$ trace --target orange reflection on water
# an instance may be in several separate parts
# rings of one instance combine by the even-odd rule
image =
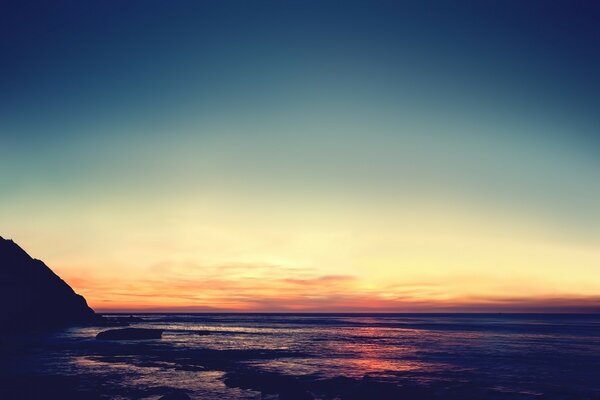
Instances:
[[[324,377],[343,376],[354,378],[361,378],[365,376],[376,376],[380,378],[391,377],[403,372],[433,372],[449,367],[439,362],[433,363],[424,361],[417,353],[423,349],[410,344],[417,342],[409,338],[424,334],[420,330],[371,326],[367,327],[326,328],[313,332],[313,339],[332,338],[323,340],[319,345],[323,354],[330,355],[326,357],[299,357],[257,361],[252,364],[271,371],[297,375],[308,374],[316,374]],[[399,337],[410,339],[405,341],[399,341]]]
[[[419,334],[417,330],[410,330],[394,328],[374,327],[352,328],[352,336],[346,341],[336,343],[336,352],[348,354],[348,359],[330,360],[336,365],[344,365],[344,369],[353,376],[363,376],[369,374],[379,374],[389,372],[423,371],[439,368],[439,364],[431,364],[418,359],[414,356],[419,349],[407,344],[397,344],[391,345],[390,341],[401,331],[403,336]]]

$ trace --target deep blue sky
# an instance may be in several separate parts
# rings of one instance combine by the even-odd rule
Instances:
[[[570,119],[596,127],[600,61],[598,24],[599,6],[592,1],[462,1],[413,2],[383,1],[175,1],[143,1],[84,1],[16,2],[2,5],[2,117],[18,129],[42,136],[68,135],[77,118],[99,123],[108,118],[147,118],[147,112],[184,113],[190,102],[208,109],[257,112],[268,106],[295,107],[330,93],[334,100],[373,95],[377,104],[402,99],[433,112],[455,106],[473,111],[534,113],[540,117]],[[37,124],[63,132],[47,132],[34,128]],[[585,136],[586,132],[571,132],[571,136]]]

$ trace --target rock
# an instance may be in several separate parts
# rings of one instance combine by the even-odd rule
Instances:
[[[133,340],[156,339],[161,339],[163,330],[157,329],[133,328],[125,328],[123,329],[119,329],[109,330],[98,333],[95,339],[106,340]]]
[[[4,331],[11,330],[27,330],[59,327],[68,325],[94,322],[102,319],[87,304],[86,299],[74,292],[72,288],[41,261],[30,257],[24,250],[11,240],[6,240],[0,237],[0,325]]]
[[[163,396],[158,400],[191,400],[191,399],[186,393],[182,392],[173,392],[175,393],[170,393]]]
[[[263,396],[266,394],[277,394],[279,400],[312,400],[314,398],[309,391],[309,385],[299,377],[264,371],[242,370],[227,372],[224,377],[224,382],[227,386],[253,390],[261,392]]]

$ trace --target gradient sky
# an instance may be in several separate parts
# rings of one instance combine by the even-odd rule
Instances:
[[[0,235],[14,240],[61,275],[98,310],[247,311],[600,311],[600,6],[595,1],[150,1],[84,1],[4,2],[0,7]]]

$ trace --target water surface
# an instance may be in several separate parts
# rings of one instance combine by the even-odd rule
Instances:
[[[451,399],[600,399],[600,315],[420,314],[313,314],[139,314],[143,320],[131,326],[164,329],[162,340],[132,341],[97,341],[95,335],[106,328],[89,327],[68,329],[57,333],[27,359],[35,359],[35,369],[40,373],[72,378],[71,383],[99,398],[139,398],[156,399],[172,390],[181,390],[198,399],[358,399],[362,398]],[[23,369],[31,368],[30,362],[23,361]]]

